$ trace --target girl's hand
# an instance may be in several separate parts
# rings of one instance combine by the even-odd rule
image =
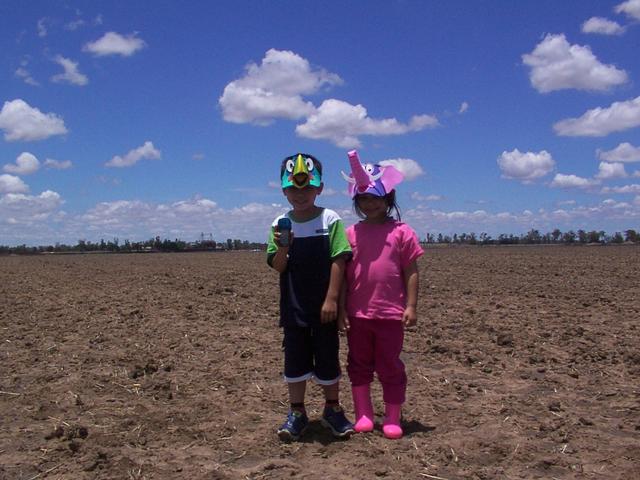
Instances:
[[[407,306],[403,313],[403,317],[402,321],[405,328],[415,326],[417,322],[417,314],[416,307],[412,306]]]
[[[327,298],[324,302],[321,309],[321,323],[328,323],[332,322],[336,320],[338,315],[338,301]]]

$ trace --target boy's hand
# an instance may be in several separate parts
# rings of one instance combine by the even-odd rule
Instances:
[[[350,325],[349,320],[344,309],[340,309],[337,320],[338,324],[338,328],[340,332],[346,333],[350,330]]]
[[[412,306],[407,306],[404,311],[402,321],[405,328],[408,327],[415,326],[417,322],[417,314],[416,307]]]
[[[276,245],[280,248],[283,248],[288,249],[291,245],[292,244],[294,235],[292,231],[289,232],[289,244],[286,246],[281,245],[280,240],[281,232],[278,231],[276,226],[276,228],[274,231],[274,241]]]
[[[332,322],[336,320],[338,315],[338,304],[337,300],[334,300],[327,298],[324,302],[321,309],[321,323],[328,323]]]

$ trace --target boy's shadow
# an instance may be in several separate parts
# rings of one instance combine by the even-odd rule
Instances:
[[[325,446],[337,442],[341,442],[348,441],[349,437],[342,438],[334,437],[330,430],[322,425],[320,420],[310,420],[307,428],[304,434],[298,441],[301,443],[319,443]],[[423,424],[417,420],[403,421],[402,426],[404,433],[404,438],[424,433],[428,433],[436,430],[436,427]],[[380,422],[376,422],[375,431],[382,435],[382,426]],[[362,434],[353,434],[353,436]]]
[[[307,428],[303,436],[299,440],[300,443],[319,443],[326,446],[335,442],[343,442],[348,440],[348,436],[343,438],[335,437],[329,429],[321,424],[320,420],[310,420]]]

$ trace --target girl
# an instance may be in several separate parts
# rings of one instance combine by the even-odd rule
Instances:
[[[363,220],[347,229],[347,236],[353,251],[353,260],[347,263],[344,307],[339,320],[341,328],[347,332],[349,350],[347,370],[351,381],[356,420],[355,432],[371,432],[375,426],[370,387],[375,371],[382,386],[385,408],[383,431],[385,438],[400,439],[403,433],[400,423],[401,407],[404,402],[407,380],[404,365],[400,358],[405,328],[417,324],[418,271],[416,261],[423,253],[416,234],[408,225],[401,223],[394,188],[404,177],[394,166],[361,165],[356,152],[348,153],[352,172],[351,176],[343,175],[349,183],[349,193],[353,199],[355,212]],[[397,216],[397,220],[391,216],[393,211]]]

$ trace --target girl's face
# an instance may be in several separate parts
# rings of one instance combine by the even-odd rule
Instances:
[[[370,194],[361,194],[356,196],[356,200],[358,207],[365,216],[367,221],[378,222],[382,222],[386,221],[388,214],[388,206],[384,197],[382,197]]]

